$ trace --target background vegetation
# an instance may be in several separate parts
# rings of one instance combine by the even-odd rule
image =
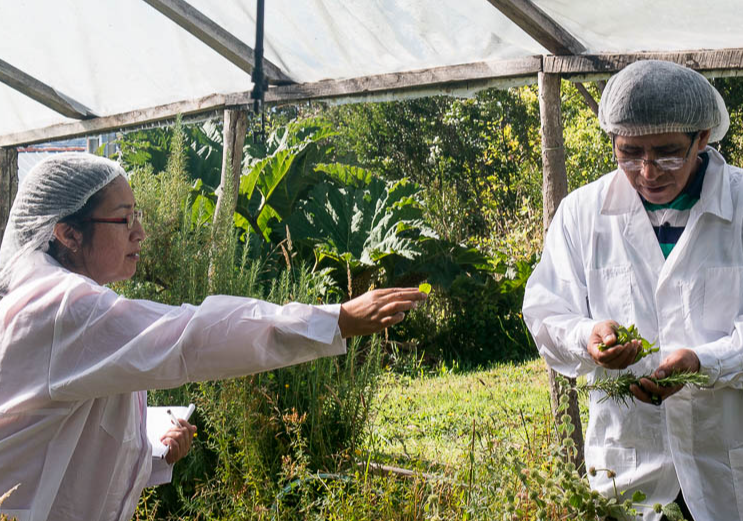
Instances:
[[[245,144],[240,185],[222,189],[238,191],[238,211],[220,222],[213,219],[222,159],[220,122],[126,134],[119,146],[149,233],[136,278],[115,288],[126,296],[152,299],[171,304],[199,303],[211,293],[257,297],[274,302],[334,303],[376,287],[430,283],[434,288],[429,300],[381,338],[355,340],[346,356],[236,380],[197,384],[150,394],[151,404],[196,402],[199,434],[191,455],[176,466],[173,484],[146,491],[137,514],[140,519],[594,519],[642,505],[643,497],[600,498],[589,490],[585,476],[566,462],[573,446],[559,443],[557,434],[573,427],[550,414],[546,375],[520,314],[524,285],[537,259],[542,244],[541,171],[537,90],[535,86],[501,91],[487,90],[470,99],[436,97],[396,102],[329,107],[310,105],[268,113],[266,140],[256,139],[257,121]],[[562,106],[570,190],[587,183],[614,168],[610,144],[575,88],[564,82]],[[736,79],[716,82],[731,108],[732,130],[720,147],[734,164],[741,154],[741,90]],[[381,469],[381,464],[408,469],[410,474]]]

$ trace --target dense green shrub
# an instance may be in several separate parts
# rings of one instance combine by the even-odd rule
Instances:
[[[413,312],[394,332],[394,337],[408,346],[412,342],[417,353],[425,354],[424,359],[435,363],[439,360],[455,361],[462,367],[487,366],[495,361],[528,359],[537,355],[536,347],[525,325],[520,311],[525,284],[533,268],[534,258],[529,261],[520,261],[506,269],[502,264],[498,265],[503,273],[497,279],[495,275],[459,276],[447,291],[434,289],[423,307]]]

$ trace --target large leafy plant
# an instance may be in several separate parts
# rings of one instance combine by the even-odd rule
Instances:
[[[271,133],[264,148],[247,147],[239,189],[236,222],[237,226],[260,235],[269,242],[273,228],[292,214],[295,206],[321,178],[315,170],[315,164],[327,156],[329,150],[325,144],[326,139],[334,133],[329,125],[319,120],[305,120],[293,122]],[[261,156],[252,156],[253,152]]]
[[[131,132],[118,139],[119,156],[128,171],[147,167],[158,173],[165,170],[171,158],[170,151],[174,146],[182,147],[185,164],[185,173],[193,179],[200,179],[204,185],[204,190],[214,191],[220,183],[223,141],[221,123],[209,121],[196,125],[183,125],[179,119],[176,126],[150,129]],[[181,144],[172,144],[174,138],[183,140]]]
[[[483,268],[487,266],[486,259],[474,250],[440,240],[423,218],[423,210],[420,203],[422,190],[420,186],[405,179],[394,182],[384,182],[362,168],[339,164],[320,164],[316,170],[325,174],[325,180],[315,185],[286,222],[286,230],[293,243],[314,250],[316,267],[329,269],[338,285],[352,296],[366,290],[376,278],[383,286],[416,284],[422,280],[429,279],[440,285],[447,286],[466,269]]]

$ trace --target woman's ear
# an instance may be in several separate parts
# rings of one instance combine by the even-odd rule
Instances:
[[[79,251],[82,245],[82,233],[66,223],[57,223],[54,228],[54,236],[62,245],[73,253],[75,253]]]

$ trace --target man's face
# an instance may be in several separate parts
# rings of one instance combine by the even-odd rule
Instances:
[[[632,137],[616,136],[614,142],[616,156],[621,168],[621,161],[643,159],[648,160],[637,170],[622,168],[633,188],[647,201],[656,204],[665,204],[674,200],[693,178],[699,165],[698,152],[706,146],[710,132],[706,130],[699,133],[697,138],[692,141],[692,137],[684,133],[666,133]],[[688,159],[678,169],[663,170],[656,164],[648,161],[671,157]]]

